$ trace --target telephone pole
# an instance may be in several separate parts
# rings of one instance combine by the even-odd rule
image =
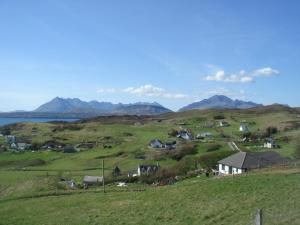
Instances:
[[[104,160],[102,160],[102,179],[103,189],[103,193],[105,193],[105,185],[104,172]]]

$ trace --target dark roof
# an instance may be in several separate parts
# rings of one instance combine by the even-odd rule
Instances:
[[[283,157],[277,153],[275,152],[267,151],[269,152],[241,152],[237,153],[219,161],[218,163],[223,164],[237,168],[244,169],[251,169],[269,166],[272,165],[283,163],[288,161],[288,159]]]

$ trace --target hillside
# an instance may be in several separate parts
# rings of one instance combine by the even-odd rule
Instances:
[[[56,122],[50,123],[24,123],[7,126],[13,135],[36,146],[38,150],[22,152],[0,152],[0,221],[6,221],[6,225],[15,224],[39,224],[41,220],[49,224],[153,224],[154,220],[166,224],[251,224],[256,208],[264,208],[265,224],[299,224],[299,207],[295,207],[300,198],[298,190],[300,186],[299,177],[300,171],[299,163],[294,163],[289,166],[251,172],[245,175],[225,178],[211,176],[207,178],[203,174],[198,177],[188,175],[200,166],[204,168],[214,168],[218,160],[235,153],[227,143],[234,140],[239,148],[245,151],[268,151],[262,147],[264,139],[242,142],[242,135],[239,131],[240,122],[247,123],[252,133],[261,136],[269,126],[276,127],[278,131],[272,135],[281,148],[271,149],[293,160],[296,147],[300,139],[300,121],[297,110],[285,106],[275,105],[248,109],[219,109],[195,110],[151,116],[128,115],[124,116],[102,116],[69,123]],[[139,164],[158,164],[166,173],[175,172],[181,179],[173,184],[161,187],[147,184],[147,180],[128,184],[127,188],[117,188],[111,173],[117,165],[123,174],[119,179],[128,181],[127,172],[136,169]],[[80,186],[84,175],[101,175],[102,160],[105,161],[105,176],[107,180],[107,193],[103,195],[101,187],[85,190],[81,188],[74,190],[63,188],[57,184],[62,177],[74,180]],[[175,140],[179,143],[174,153],[183,147],[195,145],[194,151],[180,156],[170,153],[166,154],[166,150],[148,148],[149,141],[155,138],[165,141]],[[194,135],[204,132],[211,132],[214,138],[185,141],[168,134],[172,129],[176,130],[187,129]],[[67,154],[58,149],[40,149],[47,143],[78,146],[80,152]],[[230,127],[219,127],[218,122],[223,119],[229,123]],[[0,145],[6,145],[4,138],[0,136]],[[214,124],[211,128],[209,124]]]
[[[257,107],[262,105],[260,104],[238,100],[233,100],[225,96],[221,95],[216,95],[208,99],[205,99],[201,101],[193,103],[182,108],[178,111],[184,111],[196,109],[245,109]]]

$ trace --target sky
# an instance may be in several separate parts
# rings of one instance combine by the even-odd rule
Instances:
[[[150,102],[156,101],[169,108],[174,110],[191,103],[218,94],[225,95],[232,98],[252,101],[265,104],[280,103],[292,106],[300,106],[299,94],[300,74],[300,1],[296,0],[185,0],[153,0],[149,1],[131,0],[42,0],[0,0],[0,111],[25,110],[32,110],[55,97],[78,98],[86,101],[95,100],[117,103]]]

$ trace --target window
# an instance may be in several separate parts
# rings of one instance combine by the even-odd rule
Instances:
[[[222,170],[225,170],[225,166],[226,165],[222,164]]]

